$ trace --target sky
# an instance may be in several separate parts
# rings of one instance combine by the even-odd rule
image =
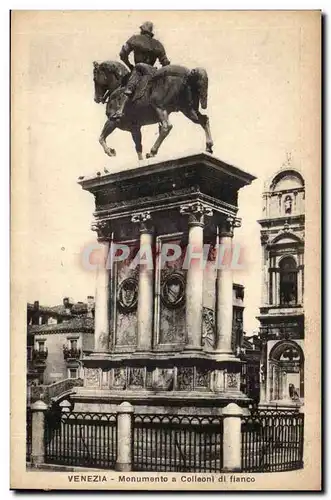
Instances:
[[[81,262],[82,248],[95,240],[95,234],[90,229],[95,200],[77,184],[78,177],[95,173],[106,166],[109,171],[136,167],[138,163],[130,134],[116,130],[108,139],[108,144],[117,150],[116,158],[107,158],[97,140],[105,120],[105,106],[93,102],[93,61],[116,60],[122,44],[133,34],[139,31],[138,27],[145,20],[154,21],[155,35],[164,45],[171,62],[189,67],[205,67],[209,76],[209,92],[208,111],[214,143],[215,156],[256,176],[257,180],[240,191],[238,216],[242,218],[242,227],[235,230],[235,241],[243,246],[246,264],[243,270],[234,273],[234,280],[245,285],[245,301],[244,328],[249,334],[258,328],[257,316],[261,295],[261,252],[258,220],[262,214],[262,194],[265,181],[282,167],[289,153],[292,158],[292,166],[305,174],[309,152],[302,124],[306,122],[305,97],[305,13],[243,12],[182,12],[40,11],[14,13],[12,24],[12,51],[19,51],[13,69],[19,72],[19,85],[23,101],[20,128],[25,149],[27,227],[23,236],[29,257],[26,261],[27,301],[37,300],[44,305],[59,304],[66,295],[82,302],[89,295],[94,295],[95,273],[83,269]],[[172,131],[161,147],[159,160],[204,150],[204,131],[179,114],[171,114]],[[143,144],[146,153],[156,138],[157,125],[143,128]]]

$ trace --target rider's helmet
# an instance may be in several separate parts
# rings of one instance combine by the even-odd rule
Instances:
[[[148,33],[153,36],[154,35],[153,30],[153,23],[149,21],[145,21],[140,27],[141,31],[144,33]]]

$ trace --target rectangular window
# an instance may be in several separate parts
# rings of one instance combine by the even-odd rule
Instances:
[[[70,349],[77,349],[77,339],[71,339],[70,342]]]
[[[72,368],[70,369],[69,370],[69,378],[74,379],[78,378],[78,372],[77,368]]]
[[[42,352],[45,351],[45,341],[40,341],[36,342],[38,343],[38,350]]]

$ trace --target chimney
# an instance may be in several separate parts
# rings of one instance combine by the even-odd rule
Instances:
[[[64,297],[63,300],[63,305],[66,310],[66,313],[69,314],[70,314],[71,310],[73,304],[69,302],[71,301],[69,299],[68,297]]]
[[[94,311],[95,305],[94,296],[87,296],[87,317],[92,318],[94,317]]]
[[[34,301],[33,309],[32,318],[31,324],[34,325],[39,325],[39,319],[40,315],[39,308],[39,301]]]

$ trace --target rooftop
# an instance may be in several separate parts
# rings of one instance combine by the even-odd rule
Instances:
[[[46,333],[44,334],[71,332],[87,332],[94,333],[94,318],[84,317],[79,317],[68,320],[58,324],[54,324],[46,325],[48,324],[38,325],[28,325],[28,334]]]

